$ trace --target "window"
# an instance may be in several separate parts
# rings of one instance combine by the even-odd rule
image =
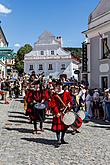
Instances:
[[[39,70],[43,70],[43,65],[41,64],[39,64]]]
[[[103,53],[102,51],[103,55],[102,54],[103,58],[104,59],[108,57],[108,52],[109,54],[107,47],[108,43],[107,42],[107,38],[103,38],[102,41],[102,49]]]
[[[28,70],[33,70],[33,65],[30,65],[30,69]]]
[[[108,88],[108,77],[106,76],[102,77],[101,78],[102,88],[103,90]]]
[[[62,64],[61,66],[61,70],[65,70],[65,64]]]
[[[51,55],[54,55],[54,51],[51,51]]]
[[[41,55],[44,55],[44,51],[41,51]]]
[[[53,70],[52,65],[53,64],[49,64],[49,66],[48,70]]]

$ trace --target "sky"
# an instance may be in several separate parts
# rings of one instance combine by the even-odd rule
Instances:
[[[84,36],[81,32],[87,30],[88,26],[88,17],[91,12],[95,9],[98,4],[100,0],[0,0],[0,16],[1,26],[3,30],[10,47],[16,51],[22,46],[25,44],[30,44],[33,46],[34,44],[38,39],[42,32],[46,31],[50,32],[55,36],[62,36],[63,42],[63,46],[66,47],[81,47],[81,44],[84,40]]]

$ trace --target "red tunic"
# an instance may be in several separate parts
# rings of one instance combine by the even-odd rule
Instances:
[[[54,117],[53,115],[52,129],[54,131],[62,131],[66,129],[67,127],[61,120],[61,116],[57,117],[58,113],[62,112],[61,111],[62,106],[58,98],[57,99],[57,94],[53,94],[53,95],[50,102],[49,103],[50,108],[51,107]]]
[[[41,103],[41,102],[44,98],[41,92],[39,91],[33,91],[29,90],[26,95],[27,107],[27,109],[26,114],[30,116],[32,120],[38,120],[38,116],[36,112],[38,110],[36,109],[35,109],[34,105],[37,103]]]
[[[71,107],[72,105],[72,98],[69,91],[67,90],[65,90],[63,94],[63,101],[67,107],[68,104],[69,102]]]
[[[29,115],[32,113],[33,105],[33,97],[34,99],[33,91],[31,90],[29,90],[26,94],[27,107],[26,114]]]

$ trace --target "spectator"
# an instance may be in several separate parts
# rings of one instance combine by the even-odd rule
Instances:
[[[93,107],[93,100],[91,92],[88,88],[87,90],[87,95],[85,100],[86,106],[86,110],[88,114],[88,117],[91,118],[93,117],[92,109]]]
[[[99,101],[100,101],[98,89],[95,89],[93,95],[93,106],[94,114],[94,118],[100,119],[98,118],[100,118],[99,114],[100,116],[99,111]]]

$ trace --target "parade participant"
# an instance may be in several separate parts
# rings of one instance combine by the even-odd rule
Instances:
[[[80,101],[79,88],[76,84],[75,86],[71,86],[70,88],[71,94],[73,98],[73,109],[76,114],[76,118],[75,122],[71,125],[72,130],[73,129],[71,134],[74,135],[76,133],[80,133],[78,129],[79,128],[80,128],[82,124],[82,120],[77,114],[77,113],[80,109]]]
[[[32,114],[33,110],[33,106],[34,94],[34,88],[33,87],[35,86],[29,85],[29,87],[26,93],[25,94],[24,103],[25,103],[24,107],[24,111],[25,109],[26,111],[25,115],[28,116],[29,116],[30,123],[32,123],[33,118]]]
[[[55,147],[58,147],[62,144],[67,144],[67,142],[65,142],[64,138],[66,131],[68,127],[63,123],[61,119],[62,111],[64,108],[58,97],[58,95],[61,99],[63,95],[63,91],[61,91],[61,87],[62,86],[58,85],[56,86],[56,90],[52,90],[51,93],[52,91],[52,96],[50,102],[49,101],[49,106],[51,107],[53,115],[54,115],[53,118],[52,127],[52,131],[56,132],[57,141],[57,145],[56,143]],[[61,134],[61,138],[60,136]]]
[[[79,112],[78,111],[80,108],[80,101],[79,88],[78,86],[75,86],[75,94],[74,92],[76,103],[75,112]]]
[[[72,97],[68,89],[68,86],[65,85],[63,88],[64,88],[63,101],[65,104],[66,106],[67,104],[70,110],[72,106]],[[79,133],[78,128],[81,127],[82,123],[82,120],[78,115],[75,121],[71,126],[72,130],[73,129],[72,133],[74,136],[75,133]]]
[[[72,107],[75,113],[76,112],[78,111],[76,97],[76,90],[80,88],[77,86],[70,86],[70,94],[72,98]]]
[[[34,104],[40,103],[44,104],[45,99],[45,95],[44,95],[42,87],[40,90],[40,85],[38,80],[35,86],[36,86],[36,89],[34,93],[34,97],[33,100]],[[35,108],[34,110],[34,120],[33,118],[34,122],[34,132],[37,133],[37,121],[40,122],[40,130],[43,131],[44,131],[43,126],[43,120],[45,119],[42,119],[42,116],[41,117],[39,113],[40,113],[40,111],[38,112],[37,110],[37,114]],[[45,116],[45,109],[42,115],[44,116]],[[40,117],[39,119],[39,115]]]
[[[63,101],[66,106],[68,106],[69,109],[73,108],[72,107],[72,97],[69,90],[68,91],[68,86],[66,85],[63,86],[64,91],[63,96]]]
[[[50,113],[50,109],[48,103],[48,102],[50,98],[50,90],[54,89],[53,88],[52,86],[50,87],[47,86],[47,84],[44,84],[43,93],[44,103],[46,107],[46,115],[48,115],[49,117]]]

